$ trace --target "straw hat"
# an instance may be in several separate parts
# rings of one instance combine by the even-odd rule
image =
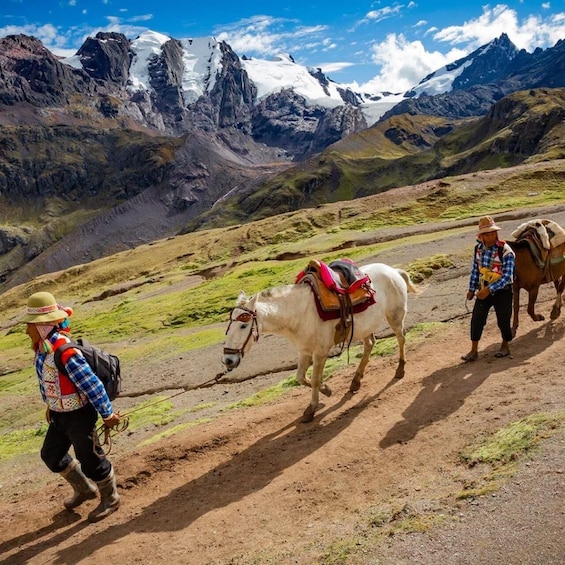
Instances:
[[[37,292],[30,296],[27,305],[27,311],[26,315],[22,317],[21,322],[30,323],[46,323],[58,321],[65,319],[70,315],[57,302],[52,294],[48,292]]]
[[[485,216],[480,218],[478,226],[478,235],[479,235],[495,231],[499,231],[500,229],[495,223],[494,219],[490,216]]]

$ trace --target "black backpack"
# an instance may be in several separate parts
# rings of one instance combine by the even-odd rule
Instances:
[[[74,348],[81,351],[93,371],[104,385],[108,396],[111,401],[115,399],[121,393],[121,375],[119,358],[92,345],[83,338],[78,338],[77,340],[66,343],[57,348],[54,355],[56,366],[60,372],[68,376],[67,372],[61,360],[61,356],[64,351],[70,348]]]

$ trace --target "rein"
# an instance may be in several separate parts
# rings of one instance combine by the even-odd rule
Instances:
[[[243,359],[244,355],[244,351],[251,337],[256,342],[259,338],[259,331],[256,312],[248,308],[239,305],[231,314],[229,323],[225,333],[227,335],[233,322],[238,322],[247,323],[251,322],[248,336],[245,340],[241,348],[237,349],[224,347],[223,351],[224,355],[229,354],[239,354]],[[235,310],[243,310],[243,312],[234,318],[232,317]]]
[[[188,387],[163,399],[158,400],[152,403],[120,415],[121,419],[120,423],[112,428],[103,423],[97,428],[93,438],[93,445],[95,452],[103,451],[106,456],[111,452],[113,437],[120,433],[124,432],[129,426],[129,414],[141,410],[168,400],[191,390],[212,386],[218,382],[223,376],[231,370],[227,369],[226,371],[219,373],[213,378],[198,385],[192,387]],[[259,338],[259,332],[256,312],[243,306],[240,306],[233,310],[243,310],[243,312],[234,318],[232,313],[230,316],[230,321],[225,333],[227,334],[233,322],[251,323],[249,333],[241,349],[224,348],[224,354],[238,354],[243,357],[245,347],[252,337],[256,342]],[[105,452],[103,446],[108,446]]]
[[[167,397],[129,411],[123,414],[118,413],[121,420],[116,426],[110,427],[103,423],[98,427],[93,435],[93,448],[95,453],[103,452],[105,456],[110,454],[112,447],[113,439],[116,435],[125,431],[129,425],[129,415],[140,410],[142,410],[166,401],[192,390],[209,387],[219,382],[221,378],[229,371],[220,372],[213,378],[192,387],[186,387],[182,390]],[[108,446],[106,452],[103,447],[104,445]]]

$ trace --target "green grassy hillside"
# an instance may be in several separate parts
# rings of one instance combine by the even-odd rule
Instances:
[[[44,433],[43,411],[31,362],[32,357],[24,324],[18,323],[30,294],[39,290],[50,290],[63,304],[75,307],[72,323],[74,335],[85,335],[93,342],[119,355],[129,374],[158,375],[189,351],[212,347],[220,350],[226,322],[240,289],[253,293],[271,286],[291,283],[312,257],[328,261],[346,256],[360,263],[384,250],[399,248],[437,236],[445,221],[445,235],[465,225],[474,225],[479,215],[565,202],[565,159],[448,178],[364,198],[297,211],[242,225],[206,230],[165,239],[86,264],[43,275],[1,294],[0,337],[0,465],[36,452]],[[147,398],[132,399],[132,406],[142,423],[146,439],[175,431],[180,417],[169,402],[162,402],[157,409]],[[430,245],[430,254],[402,267],[408,270],[416,281],[426,278],[434,269],[449,265],[450,257],[436,257]],[[166,389],[166,384],[157,380],[152,389],[154,395]],[[427,236],[427,226],[432,223],[434,227]]]
[[[473,120],[451,121],[430,116],[396,116],[367,130],[332,145],[318,156],[290,168],[266,181],[259,189],[235,196],[189,223],[185,231],[262,218],[288,211],[377,194],[395,187],[484,170],[509,167],[524,163],[533,163],[565,158],[565,88],[541,89],[513,93],[495,104],[488,115]]]

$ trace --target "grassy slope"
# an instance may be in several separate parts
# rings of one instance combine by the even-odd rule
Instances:
[[[395,118],[393,133],[383,125],[333,146],[319,158],[318,165],[329,175],[340,179],[330,199],[338,201],[278,215],[253,222],[191,233],[153,242],[94,262],[45,275],[3,293],[0,328],[0,431],[6,450],[0,453],[0,461],[13,449],[23,451],[39,442],[44,429],[36,428],[42,409],[29,361],[29,344],[22,325],[16,323],[30,293],[48,288],[65,304],[80,306],[73,317],[74,334],[88,335],[92,342],[113,347],[126,364],[135,359],[150,363],[171,361],[187,347],[186,334],[190,334],[191,347],[198,348],[222,343],[224,331],[210,326],[226,320],[241,287],[252,293],[277,284],[291,283],[310,257],[328,261],[345,255],[360,262],[386,247],[405,245],[416,238],[425,238],[425,228],[420,235],[402,238],[402,228],[446,220],[462,220],[484,214],[565,201],[562,187],[565,176],[565,161],[553,158],[562,156],[563,120],[548,120],[564,103],[564,89],[537,94],[519,93],[510,98],[490,117],[459,127],[428,151],[416,152],[415,143],[434,144],[438,130],[454,127],[444,121],[405,117]],[[414,171],[419,166],[424,174],[431,159],[457,171],[460,160],[477,161],[485,168],[500,166],[500,160],[492,164],[492,147],[507,148],[500,154],[525,152],[532,142],[538,150],[530,159],[531,165],[487,171],[424,182],[418,186],[353,200],[354,196],[369,189],[362,184],[386,181],[398,185],[408,158]],[[302,165],[301,180],[284,190],[254,195],[254,199],[266,198],[275,212],[294,199],[305,204],[303,188],[320,182],[319,170],[313,171]],[[401,265],[419,277],[446,259],[429,256],[412,265]],[[391,228],[399,228],[400,235],[390,240],[380,234]],[[401,144],[390,142],[391,135],[405,137]],[[531,128],[536,118],[544,127]],[[376,162],[383,164],[380,177]]]
[[[0,461],[14,451],[20,453],[34,450],[44,430],[37,426],[43,409],[38,397],[30,363],[29,344],[22,325],[16,323],[30,293],[48,288],[65,304],[79,306],[73,318],[73,330],[79,335],[88,335],[93,343],[109,346],[127,363],[134,359],[165,363],[186,350],[188,332],[192,348],[204,347],[223,342],[223,330],[209,326],[226,320],[241,286],[251,293],[274,285],[291,283],[309,258],[316,257],[328,261],[346,255],[359,262],[386,247],[404,245],[426,234],[389,240],[379,236],[387,228],[420,225],[445,220],[468,220],[474,223],[477,215],[565,201],[562,188],[565,175],[565,161],[553,161],[528,167],[450,178],[400,192],[327,205],[311,210],[290,213],[249,224],[193,233],[163,240],[87,264],[45,275],[1,294],[2,312],[0,328],[0,431],[5,449],[0,454]],[[401,265],[416,275],[425,273],[437,259],[431,256],[411,265]],[[161,425],[174,423],[174,418],[157,414],[153,416]]]
[[[271,214],[332,202],[354,199],[407,184],[414,184],[446,176],[514,166],[521,163],[537,162],[565,157],[564,135],[565,89],[535,89],[515,93],[498,102],[487,116],[471,120],[452,121],[430,116],[397,116],[332,145],[320,154],[273,177],[252,193],[237,195],[190,223],[191,228],[212,227],[247,218],[256,220]]]

